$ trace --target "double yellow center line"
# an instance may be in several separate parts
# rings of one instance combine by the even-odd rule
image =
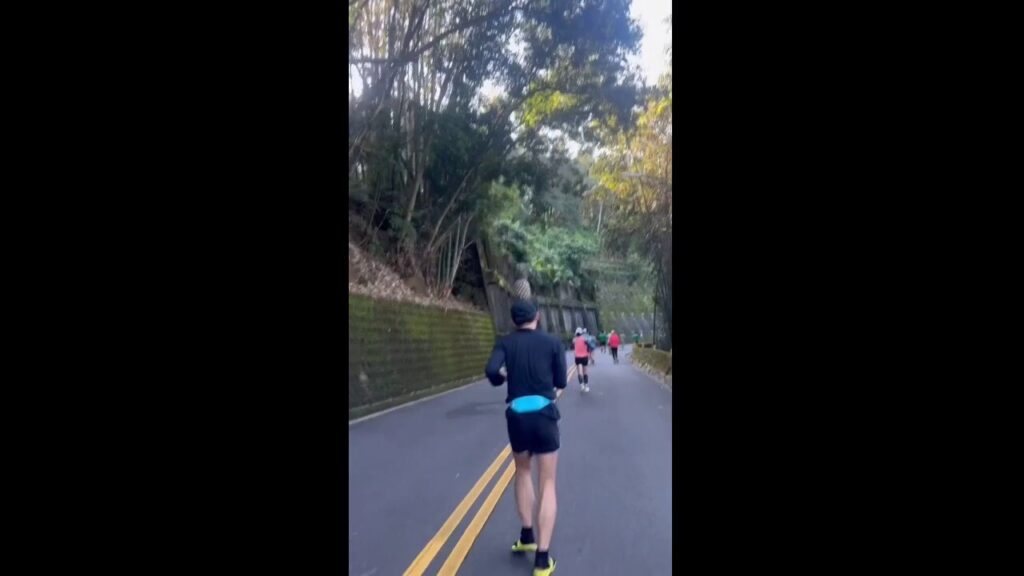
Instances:
[[[511,454],[511,445],[506,445],[477,481],[437,532],[416,557],[402,576],[421,576],[426,570],[501,466]],[[482,530],[498,501],[514,477],[515,465],[513,460],[508,463],[501,475],[439,570],[436,576],[455,576],[476,539]],[[576,369],[575,365],[567,372],[567,380],[571,379]]]

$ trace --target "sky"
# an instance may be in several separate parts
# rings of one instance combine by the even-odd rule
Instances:
[[[648,85],[656,84],[659,76],[667,70],[668,58],[666,51],[671,42],[671,36],[666,21],[671,13],[671,2],[667,0],[633,0],[631,7],[631,15],[634,19],[638,19],[643,30],[640,53],[636,60],[643,70]]]

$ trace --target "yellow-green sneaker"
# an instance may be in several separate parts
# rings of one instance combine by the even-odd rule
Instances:
[[[556,564],[554,558],[548,557],[549,563],[548,568],[534,568],[533,576],[549,576],[553,574],[555,570]]]
[[[513,553],[536,552],[538,547],[536,543],[524,544],[519,540],[517,540],[511,549]]]

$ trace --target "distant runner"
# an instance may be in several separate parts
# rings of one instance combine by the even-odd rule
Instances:
[[[577,328],[575,332],[575,336],[573,340],[575,363],[578,369],[577,374],[580,385],[581,392],[589,392],[589,380],[587,372],[588,361],[590,354],[586,340],[583,334],[583,328]]]
[[[550,546],[557,510],[555,483],[559,442],[558,422],[560,414],[554,402],[566,388],[566,365],[562,342],[537,328],[539,317],[536,307],[528,301],[518,301],[511,307],[511,316],[518,329],[497,341],[484,372],[495,387],[507,382],[502,367],[507,369],[508,391],[506,401],[509,405],[506,411],[507,428],[515,465],[515,498],[522,527],[520,537],[511,548],[513,553],[535,552],[534,576],[548,576],[554,573],[556,562],[550,555]],[[537,515],[538,530],[536,540],[533,532],[534,490],[531,474],[531,456],[536,456],[539,470],[540,503]]]
[[[603,331],[598,335],[598,340],[600,345],[601,351],[607,353],[607,346],[608,334]]]
[[[609,345],[611,349],[613,360],[615,364],[619,364],[618,357],[618,349],[621,343],[620,337],[616,331],[612,330],[609,337]]]
[[[598,345],[597,339],[591,334],[590,335],[586,328],[583,328],[583,335],[587,342],[589,362],[596,366],[596,360],[594,357],[593,352],[597,349]]]

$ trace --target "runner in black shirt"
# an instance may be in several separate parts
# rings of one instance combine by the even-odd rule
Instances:
[[[511,308],[512,318],[518,329],[497,342],[484,372],[494,386],[499,386],[507,381],[501,366],[507,367],[508,394],[506,400],[509,405],[506,411],[507,428],[516,468],[515,489],[517,508],[522,524],[521,536],[512,547],[513,552],[536,551],[534,576],[548,576],[554,572],[555,560],[549,556],[549,548],[555,521],[557,507],[555,485],[559,439],[558,421],[560,414],[554,402],[567,385],[565,353],[559,340],[537,329],[539,315],[535,306],[528,301],[517,301]],[[531,474],[531,456],[536,456],[539,469],[540,504],[537,518],[538,532],[535,541],[533,531],[534,490]]]

